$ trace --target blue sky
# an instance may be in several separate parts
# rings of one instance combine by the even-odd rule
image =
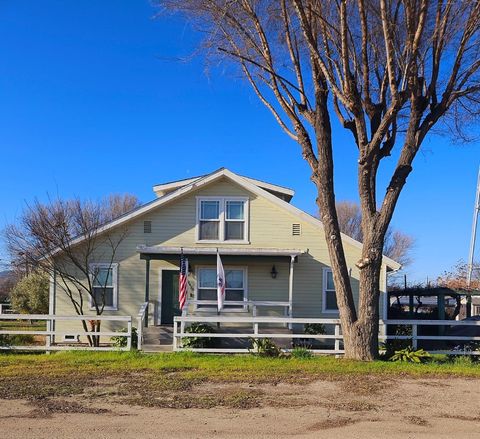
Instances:
[[[225,166],[236,172],[296,189],[294,204],[310,213],[315,213],[315,189],[309,178],[309,169],[301,158],[299,147],[282,132],[245,83],[218,67],[207,74],[200,57],[183,63],[174,58],[190,54],[198,39],[182,22],[172,19],[152,19],[154,12],[147,1],[108,0],[83,2],[2,0],[0,7],[0,227],[15,220],[26,203],[35,197],[44,198],[47,193],[68,197],[76,196],[96,198],[115,192],[132,192],[145,202],[153,198],[152,184],[201,174]],[[415,163],[393,221],[395,227],[416,237],[413,266],[408,270],[410,280],[433,278],[467,256],[477,171],[480,160],[479,142],[453,146],[447,137],[438,136],[429,138]],[[349,136],[336,126],[335,132],[336,162],[336,194],[338,199],[356,199],[356,151]],[[395,163],[386,164],[387,172]]]

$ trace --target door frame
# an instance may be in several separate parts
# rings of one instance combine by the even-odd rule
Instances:
[[[155,325],[160,325],[162,324],[161,320],[162,312],[162,291],[163,275],[163,271],[173,271],[177,272],[181,271],[177,268],[160,268],[159,271],[159,279],[158,286],[159,284],[158,298],[156,310],[155,309],[156,314]]]

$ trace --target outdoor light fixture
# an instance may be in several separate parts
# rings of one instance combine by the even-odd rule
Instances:
[[[274,279],[276,278],[278,273],[276,269],[275,265],[273,265],[270,273],[273,280]]]

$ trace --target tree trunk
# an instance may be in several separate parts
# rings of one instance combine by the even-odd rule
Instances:
[[[370,361],[378,357],[378,351],[379,345],[378,341],[379,327],[379,288],[381,265],[381,257],[380,260],[375,261],[360,270],[359,294],[358,309],[358,320],[344,331],[347,335],[344,342],[345,348],[345,357],[365,361]]]

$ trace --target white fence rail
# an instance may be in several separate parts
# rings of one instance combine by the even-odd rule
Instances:
[[[201,348],[183,347],[182,342],[183,338],[238,339],[260,339],[264,338],[290,340],[299,340],[305,343],[314,340],[324,341],[328,347],[310,348],[312,352],[324,354],[344,354],[342,347],[343,336],[339,319],[298,318],[286,317],[228,316],[180,316],[174,318],[173,345],[174,351],[189,350],[199,352],[234,353],[249,352],[249,347],[233,348],[226,348],[219,345],[215,347]],[[383,343],[389,340],[410,340],[413,348],[417,348],[420,340],[427,340],[439,342],[480,342],[480,336],[440,335],[419,335],[419,326],[436,326],[446,328],[458,326],[466,327],[471,326],[477,327],[480,335],[480,321],[424,320],[380,320],[379,341]],[[290,328],[300,328],[306,324],[323,324],[328,332],[324,334],[307,334],[294,330],[288,333],[274,331],[286,325]],[[195,333],[187,332],[188,326],[194,323],[216,324],[221,329],[217,332],[205,333]],[[470,349],[452,349],[428,350],[432,353],[480,355],[480,350]],[[400,335],[388,334],[388,327],[393,325],[411,327],[411,335]]]
[[[46,321],[46,330],[17,330],[13,328],[5,329],[0,330],[0,337],[6,335],[22,335],[45,336],[45,345],[10,345],[0,346],[0,350],[46,351],[75,350],[83,350],[106,351],[117,350],[130,351],[132,342],[132,320],[131,316],[107,316],[87,315],[81,316],[79,315],[67,316],[36,314],[35,315],[19,314],[2,314],[0,317],[0,327],[3,321],[8,321],[25,322],[25,324],[20,326],[27,326],[34,321]],[[54,322],[80,322],[84,321],[88,326],[88,321],[98,321],[121,322],[127,325],[127,332],[99,331],[61,330],[54,329]],[[80,345],[76,346],[54,343],[55,337],[62,337],[66,335],[77,337],[83,336],[116,337],[126,337],[126,346],[122,347],[116,347],[110,344],[101,346],[88,346]]]

